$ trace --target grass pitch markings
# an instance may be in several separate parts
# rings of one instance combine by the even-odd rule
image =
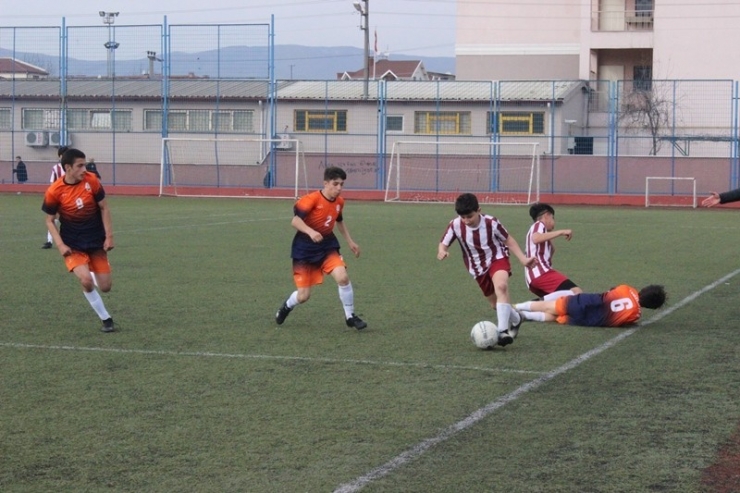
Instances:
[[[450,426],[437,435],[422,441],[378,467],[348,483],[342,484],[335,489],[333,493],[353,493],[359,491],[372,482],[388,475],[404,465],[418,458],[432,447],[445,441],[462,431],[467,429],[494,412],[529,392],[541,386],[556,377],[579,366],[586,361],[612,347],[624,339],[630,336],[642,327],[652,324],[690,303],[703,294],[726,282],[740,273],[739,268],[686,297],[676,304],[656,314],[636,327],[625,331],[608,341],[581,355],[559,367],[519,387],[510,393],[503,396],[480,408],[462,420]]]

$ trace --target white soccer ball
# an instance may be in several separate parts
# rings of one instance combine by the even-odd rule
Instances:
[[[470,333],[470,338],[475,346],[481,349],[490,349],[498,343],[498,333],[496,325],[489,321],[482,321],[475,324]]]

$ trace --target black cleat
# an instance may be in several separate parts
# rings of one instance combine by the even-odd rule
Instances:
[[[351,317],[345,320],[348,327],[353,327],[358,330],[361,330],[367,327],[367,323],[361,319],[353,313]]]
[[[107,333],[114,332],[115,328],[114,323],[112,318],[107,318],[109,319],[103,320],[102,324],[101,331]]]
[[[45,242],[42,246],[41,248],[44,249],[51,249],[52,247],[52,243],[50,242]]]
[[[285,301],[278,310],[275,317],[276,322],[279,326],[284,322],[287,317],[292,310],[292,309],[287,306],[287,301]]]
[[[509,331],[513,338],[516,338],[518,335],[518,331],[520,327],[525,319],[521,313],[517,311],[520,317],[520,321],[516,324],[512,324],[511,329],[510,327]]]
[[[503,347],[513,343],[514,338],[511,333],[509,329],[507,329],[507,330],[499,332],[498,335],[498,340],[497,344]]]

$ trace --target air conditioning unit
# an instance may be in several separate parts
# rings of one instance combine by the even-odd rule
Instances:
[[[41,131],[35,131],[31,132],[27,132],[25,138],[26,145],[30,147],[43,147],[48,146],[49,141],[47,132]]]
[[[49,135],[49,144],[56,147],[67,146],[71,146],[71,141],[69,135],[65,132],[51,132]]]

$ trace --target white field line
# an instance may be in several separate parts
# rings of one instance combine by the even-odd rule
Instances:
[[[45,345],[18,343],[0,342],[0,347],[65,351],[150,355],[181,357],[221,358],[230,359],[254,359],[284,361],[299,361],[325,363],[353,364],[362,365],[418,368],[442,370],[457,370],[496,373],[541,374],[544,372],[538,371],[484,367],[449,365],[437,365],[421,363],[409,363],[386,361],[321,358],[291,356],[227,353],[201,352],[183,352],[163,350],[153,350],[89,347],[53,345]]]
[[[639,328],[653,323],[665,317],[740,273],[738,269],[693,293],[674,305],[657,313],[649,319],[644,321],[634,328],[622,332],[617,336],[555,369],[542,375],[499,398],[480,408],[462,420],[450,426],[437,435],[422,441],[385,463],[348,483],[338,486],[333,493],[355,493],[373,481],[386,476],[405,464],[418,458],[432,447],[447,440],[460,432],[465,430],[497,410],[514,401],[528,392],[541,386],[556,377],[579,366],[584,362],[615,345],[619,342],[635,333]]]

